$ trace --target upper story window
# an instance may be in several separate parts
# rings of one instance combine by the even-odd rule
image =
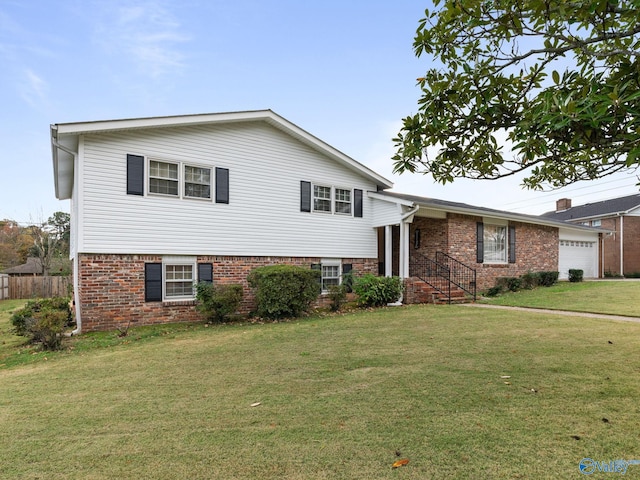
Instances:
[[[335,188],[335,213],[346,214],[351,214],[351,210],[352,194],[351,190],[345,189]]]
[[[600,227],[601,225],[601,220],[594,220],[591,222],[591,226],[596,227]]]
[[[184,193],[185,197],[211,199],[211,169],[209,168],[197,167],[185,165],[184,170]]]
[[[313,210],[319,212],[326,212],[331,213],[331,187],[316,185],[314,185],[313,192]]]
[[[313,211],[317,212],[321,212],[341,214],[345,214],[350,215],[352,211],[352,191],[349,189],[336,188],[328,186],[314,185],[313,188]]]
[[[179,183],[178,172],[178,164],[151,160],[149,163],[149,192],[158,194],[167,195],[178,196],[178,187]]]

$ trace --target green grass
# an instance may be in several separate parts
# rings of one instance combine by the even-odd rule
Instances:
[[[640,324],[542,314],[487,310],[450,306],[416,306],[369,311],[271,324],[243,324],[209,327],[197,324],[134,329],[123,339],[112,333],[88,334],[72,340],[72,350],[39,357],[37,363],[0,367],[0,479],[182,479],[280,479],[579,478],[578,463],[584,456],[599,460],[640,458],[638,443]],[[397,451],[411,463],[392,471]]]
[[[640,281],[589,281],[575,283],[561,282],[551,287],[541,287],[531,290],[522,290],[518,292],[507,292],[496,297],[484,299],[482,303],[499,305],[538,308],[618,315],[629,316],[640,316]]]

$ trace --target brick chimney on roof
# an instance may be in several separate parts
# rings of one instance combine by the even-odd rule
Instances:
[[[567,198],[563,198],[556,201],[556,212],[559,212],[567,210],[571,208],[572,204],[572,203],[571,199]]]

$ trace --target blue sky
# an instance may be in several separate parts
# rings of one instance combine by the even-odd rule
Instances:
[[[429,67],[427,58],[416,59],[412,49],[413,35],[427,3],[415,0],[237,0],[229,1],[207,0],[0,0],[0,142],[0,217],[26,223],[43,221],[55,211],[69,211],[69,202],[55,200],[48,126],[55,123],[153,116],[270,109],[395,182],[397,191],[524,213],[536,214],[553,209],[556,198],[571,197],[575,205],[638,192],[635,175],[622,175],[553,192],[531,192],[522,190],[517,179],[488,182],[461,180],[442,187],[423,175],[392,176],[393,137],[399,129],[403,117],[416,112],[419,93],[415,80]]]

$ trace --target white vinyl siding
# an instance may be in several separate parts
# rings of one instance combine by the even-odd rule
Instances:
[[[78,240],[78,248],[81,253],[100,253],[197,255],[205,252],[211,255],[377,258],[376,233],[372,226],[372,200],[363,194],[363,219],[348,215],[328,215],[300,212],[300,180],[307,177],[324,186],[347,186],[373,192],[377,186],[362,175],[263,121],[234,124],[177,127],[87,135],[83,137],[85,148],[77,178],[81,178],[82,226]],[[213,169],[220,167],[229,169],[230,204],[192,201],[161,195],[134,196],[126,194],[126,154],[140,155],[165,162]]]

